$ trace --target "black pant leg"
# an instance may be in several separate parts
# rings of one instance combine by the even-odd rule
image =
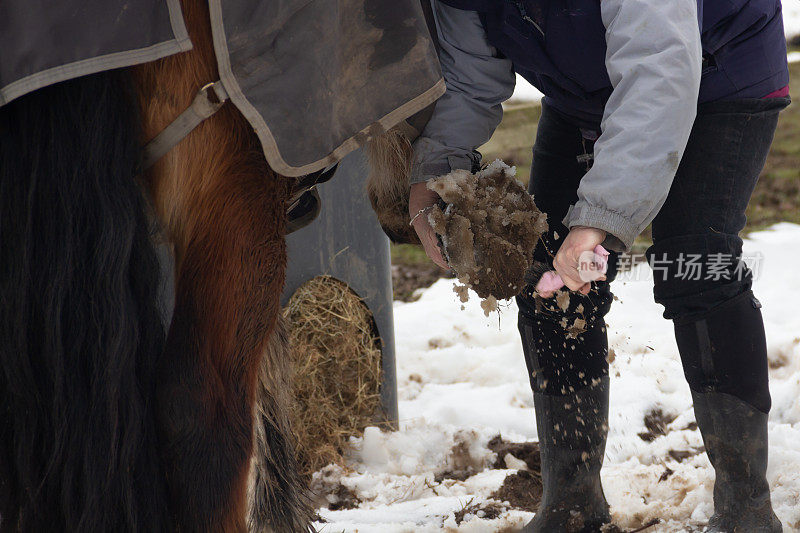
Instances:
[[[519,311],[519,326],[532,389],[537,392],[553,395],[570,394],[596,382],[608,374],[606,329],[603,317],[608,313],[613,298],[608,281],[595,283],[589,295],[571,294],[568,305],[559,304],[556,298],[543,299],[535,297],[534,290],[537,279],[533,278],[517,300]],[[585,156],[593,153],[593,141],[586,139],[580,128],[560,113],[544,104],[533,152],[533,159],[529,189],[538,208],[547,214],[549,228],[534,252],[534,259],[552,269],[552,259],[569,231],[562,221],[569,207],[577,201],[577,189],[590,164]],[[613,279],[614,260],[607,278]]]
[[[654,269],[654,293],[656,301],[665,307],[664,317],[674,320],[676,337],[687,381],[695,392],[720,392],[733,395],[765,413],[770,409],[767,352],[760,302],[751,294],[752,274],[742,260],[742,241],[739,234],[746,222],[745,210],[767,156],[777,124],[778,113],[788,102],[784,99],[719,102],[700,106],[688,145],[667,200],[653,223],[653,245],[647,252]]]
[[[654,268],[654,299],[665,307],[665,319],[683,319],[706,312],[751,288],[752,274],[741,261],[742,241],[738,234],[746,224],[745,211],[769,151],[777,123],[779,111],[787,105],[788,99],[751,99],[701,104],[685,152],[665,204],[653,222],[653,245],[648,251],[648,258]]]

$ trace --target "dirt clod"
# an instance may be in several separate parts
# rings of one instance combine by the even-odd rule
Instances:
[[[674,470],[670,469],[669,467],[665,467],[665,471],[662,474],[659,479],[659,483],[660,482],[666,481],[673,473],[674,475]]]
[[[490,520],[500,517],[507,509],[502,505],[496,502],[471,503],[472,499],[462,508],[454,513],[456,524],[459,525],[463,522],[468,515],[473,515],[479,518]]]
[[[644,424],[648,431],[637,434],[641,439],[647,442],[651,442],[660,436],[666,435],[668,431],[668,425],[677,417],[674,415],[665,414],[660,408],[653,408],[645,414],[644,420]]]
[[[513,508],[530,512],[536,512],[542,497],[542,482],[540,472],[533,472],[525,470],[521,470],[506,477],[501,487],[491,494],[490,498],[498,501],[507,502]]]
[[[460,481],[462,482],[476,474],[475,470],[448,470],[441,472],[435,474],[434,479],[435,483],[440,483],[445,480],[449,480]]]
[[[507,468],[505,461],[506,454],[510,454],[517,459],[524,462],[529,470],[535,472],[540,472],[541,468],[541,463],[539,446],[538,442],[511,443],[503,440],[501,436],[497,435],[489,441],[487,447],[498,456],[491,468],[499,469],[503,469]]]
[[[309,484],[309,494],[313,501],[313,505],[317,508],[326,507],[331,510],[343,510],[356,508],[363,502],[354,491],[342,483],[342,479],[345,474],[344,468],[331,464],[314,473]]]
[[[694,448],[691,450],[669,450],[668,455],[677,462],[681,462],[688,458],[698,455],[704,452],[704,446],[699,448]]]
[[[357,496],[354,491],[340,484],[332,495],[336,500],[329,505],[329,510],[333,511],[342,510],[353,509],[358,507],[361,501]]]
[[[454,437],[454,443],[447,461],[450,472],[466,472],[472,475],[484,469],[486,465],[482,459],[473,457],[470,448],[477,436],[474,431],[458,431]]]
[[[531,265],[533,250],[542,234],[547,230],[546,216],[536,208],[532,197],[514,177],[514,169],[497,160],[476,174],[461,169],[429,182],[427,186],[441,197],[445,205],[434,207],[428,215],[430,223],[441,238],[446,259],[462,284],[472,289],[482,298],[508,299],[518,294],[525,285],[524,274]],[[491,301],[483,309],[492,308]]]

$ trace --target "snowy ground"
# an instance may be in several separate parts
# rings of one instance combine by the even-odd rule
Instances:
[[[785,34],[788,40],[800,34],[800,0],[783,0],[782,4],[784,19]],[[514,93],[509,103],[529,101],[540,101],[543,96],[541,92],[534,87],[523,78],[517,74],[517,81]],[[793,62],[800,61],[800,53],[789,54],[789,60]]]
[[[800,0],[782,0],[782,6],[784,18],[784,28],[787,39],[790,39],[800,34]]]
[[[506,456],[506,469],[491,469],[495,456],[487,447],[488,440],[500,433],[506,441],[533,441],[536,437],[532,400],[516,328],[516,311],[512,303],[486,319],[475,297],[461,310],[450,280],[442,280],[423,292],[419,302],[395,304],[401,430],[390,434],[370,428],[363,439],[355,441],[350,471],[330,467],[317,475],[317,483],[341,484],[351,490],[361,502],[355,509],[332,511],[320,509],[319,531],[374,533],[448,531],[470,532],[513,531],[533,515],[501,507],[500,517],[489,520],[479,516],[491,493],[523,463]],[[694,420],[688,386],[684,382],[670,323],[660,317],[660,308],[652,302],[648,265],[640,265],[635,272],[642,280],[616,281],[615,292],[619,298],[608,318],[611,346],[616,355],[612,364],[610,433],[602,476],[616,525],[634,529],[654,517],[664,521],[648,532],[696,531],[712,512],[711,493],[713,473],[705,455],[695,453],[702,440],[691,424]],[[770,230],[751,235],[745,246],[746,254],[756,258],[756,293],[763,303],[770,353],[773,406],[770,425],[770,465],[768,475],[776,511],[788,532],[800,532],[800,316],[794,303],[800,289],[797,267],[800,262],[800,226],[781,223]],[[645,432],[644,415],[657,407],[674,419],[666,434],[646,443],[638,434]],[[443,472],[471,469],[477,473],[461,481],[441,478]],[[456,521],[455,513],[470,504],[477,511]]]

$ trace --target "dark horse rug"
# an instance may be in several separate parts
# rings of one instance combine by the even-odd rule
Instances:
[[[215,51],[224,91],[257,132],[270,167],[284,176],[302,176],[328,167],[375,135],[380,134],[431,104],[445,91],[437,60],[418,0],[209,0]],[[0,4],[0,106],[27,93],[55,83],[98,72],[143,63],[191,49],[192,44],[188,36],[178,0],[78,0],[53,2],[48,0],[3,0]]]

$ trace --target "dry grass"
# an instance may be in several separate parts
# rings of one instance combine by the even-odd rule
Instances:
[[[298,445],[298,458],[304,471],[308,475],[330,463],[343,464],[343,454],[350,436],[361,435],[365,427],[383,421],[380,405],[380,385],[382,380],[380,343],[371,313],[361,299],[343,283],[331,277],[319,276],[302,285],[291,298],[284,312],[289,324],[294,374],[294,384],[296,400],[292,414],[292,422]]]

